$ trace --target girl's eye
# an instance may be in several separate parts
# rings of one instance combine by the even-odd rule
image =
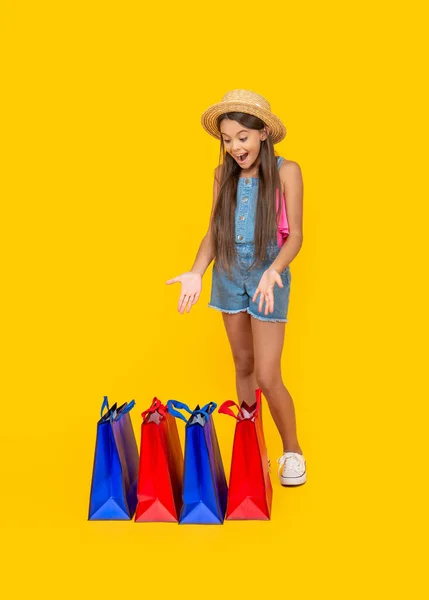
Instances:
[[[239,140],[241,142],[245,142],[247,141],[247,137]],[[225,140],[225,139],[223,140],[225,144],[231,143],[230,142],[230,140]]]

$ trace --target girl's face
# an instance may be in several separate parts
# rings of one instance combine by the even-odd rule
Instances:
[[[261,145],[261,141],[265,140],[267,136],[265,128],[262,130],[251,129],[247,128],[236,121],[228,119],[222,119],[220,126],[220,130],[224,145],[226,150],[243,169],[250,169],[258,157]]]

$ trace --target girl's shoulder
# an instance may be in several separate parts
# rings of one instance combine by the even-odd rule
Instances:
[[[283,158],[279,169],[280,177],[295,176],[301,173],[301,168],[299,164],[295,161]]]
[[[277,156],[277,161],[280,161],[281,160],[280,168],[283,169],[289,165],[295,165],[299,167],[299,164],[295,161],[291,160],[281,156]]]
[[[285,188],[293,186],[295,182],[302,181],[302,174],[300,165],[296,161],[290,160],[284,158],[280,166],[279,171],[280,180],[282,185],[282,191],[284,192]]]

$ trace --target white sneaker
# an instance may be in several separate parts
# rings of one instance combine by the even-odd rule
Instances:
[[[277,461],[279,464],[279,478],[282,485],[287,486],[301,485],[306,482],[306,462],[304,458],[301,454],[293,452],[285,452]]]

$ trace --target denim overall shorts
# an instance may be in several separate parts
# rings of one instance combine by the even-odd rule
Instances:
[[[211,296],[209,306],[222,312],[232,314],[247,312],[253,317],[263,321],[288,323],[287,315],[289,303],[291,276],[289,264],[280,274],[284,287],[280,288],[276,283],[273,290],[274,300],[274,312],[265,316],[265,300],[261,312],[258,310],[260,295],[254,303],[252,299],[263,274],[270,266],[280,251],[279,245],[274,245],[267,248],[267,258],[257,267],[250,268],[255,258],[254,233],[258,192],[258,178],[238,178],[237,205],[235,216],[235,234],[237,257],[237,264],[231,266],[232,278],[228,278],[228,273],[220,268],[216,262],[213,266]],[[279,169],[284,158],[277,156],[277,165]]]

